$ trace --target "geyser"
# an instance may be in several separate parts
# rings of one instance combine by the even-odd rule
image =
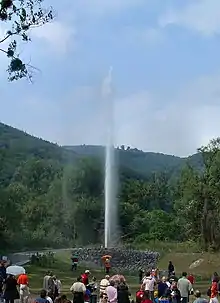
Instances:
[[[107,76],[103,82],[102,91],[103,99],[105,103],[106,115],[106,134],[107,138],[106,142],[105,159],[105,248],[114,247],[117,243],[118,238],[117,227],[117,182],[117,176],[115,156],[114,145],[114,102],[112,88],[112,69],[110,66],[109,72]]]

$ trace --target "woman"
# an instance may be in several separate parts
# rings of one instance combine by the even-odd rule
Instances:
[[[17,282],[14,276],[9,274],[5,281],[5,286],[4,295],[5,303],[14,303],[14,300],[19,299],[19,294],[17,288]]]
[[[210,299],[210,303],[218,303],[218,297],[217,299],[218,293],[218,283],[219,279],[217,278],[213,278],[213,280],[211,286],[211,292]]]

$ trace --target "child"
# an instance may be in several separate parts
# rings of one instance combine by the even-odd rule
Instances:
[[[150,292],[148,291],[144,291],[144,293],[142,303],[153,303],[151,299],[150,301]]]

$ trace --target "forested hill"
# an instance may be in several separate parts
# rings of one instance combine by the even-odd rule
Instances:
[[[16,129],[0,123],[0,207],[1,211],[0,224],[0,251],[5,248],[28,249],[44,247],[55,247],[103,243],[104,225],[104,177],[103,173],[104,147],[90,146],[61,147],[55,144],[36,138]],[[117,148],[116,153],[119,169],[118,205],[119,209],[118,216],[119,227],[122,241],[136,246],[151,241],[184,241],[188,240],[204,242],[206,248],[210,247],[219,248],[220,238],[220,216],[216,209],[220,209],[220,194],[219,189],[220,169],[220,139],[210,143],[207,149],[202,149],[200,153],[186,159],[155,153],[147,153],[134,149]],[[201,158],[206,161],[202,171]],[[187,162],[191,164],[182,169]]]
[[[116,149],[116,161],[122,166],[131,170],[132,170],[138,174],[146,177],[154,173],[164,172],[171,176],[177,176],[185,165],[187,163],[198,170],[202,170],[203,164],[201,154],[196,154],[191,156],[187,158],[182,158],[172,155],[168,155],[160,153],[150,152],[144,152],[140,150],[127,147],[121,146]],[[63,146],[67,149],[75,152],[80,155],[97,157],[103,160],[105,152],[105,148],[103,146],[85,145],[80,145],[78,146]]]
[[[41,139],[37,138],[17,129],[7,125],[0,123],[0,184],[4,179],[4,184],[8,182],[14,173],[15,170],[22,162],[32,158],[37,159],[51,160],[56,161],[62,163],[68,160],[72,161],[78,156],[73,151],[69,151],[62,148],[57,145]]]
[[[80,157],[96,157],[102,160],[104,159],[104,147],[100,146],[80,145],[82,146],[68,146],[62,147],[44,140],[37,138],[17,129],[4,124],[0,122],[0,170],[1,172],[0,181],[3,177],[5,181],[10,179],[14,172],[15,167],[19,166],[22,161],[32,158],[57,161],[58,162],[64,163],[77,161]],[[144,152],[137,149],[126,149],[122,146],[116,150],[116,158],[120,167],[123,167],[124,170],[128,170],[132,173],[138,176],[147,177],[156,172],[165,172],[170,176],[177,175],[185,164],[187,161],[194,167],[200,169],[202,166],[202,160],[201,155],[197,154],[187,158],[182,158],[174,156],[162,154],[163,153]]]

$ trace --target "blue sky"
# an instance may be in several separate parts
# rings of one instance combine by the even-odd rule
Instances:
[[[31,31],[32,43],[19,45],[22,58],[42,70],[35,75],[33,85],[24,80],[12,83],[7,83],[7,59],[0,53],[0,91],[1,121],[24,130],[39,137],[61,144],[104,144],[106,140],[106,105],[101,95],[102,83],[108,72],[109,66],[113,66],[113,95],[115,110],[115,144],[132,146],[148,151],[155,151],[183,156],[194,153],[199,146],[220,135],[220,61],[219,57],[220,45],[220,0],[65,0],[61,1],[53,0],[53,6],[57,16],[52,23]],[[6,24],[0,24],[0,37],[4,36]],[[52,4],[50,0],[46,0],[45,6]]]

